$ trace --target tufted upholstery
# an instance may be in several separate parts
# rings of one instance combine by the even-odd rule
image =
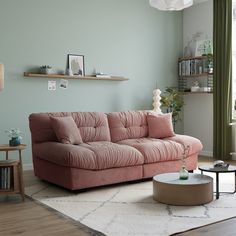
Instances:
[[[144,157],[144,162],[145,164],[150,163],[170,161],[177,160],[181,159],[182,156],[184,151],[184,147],[188,146],[190,147],[189,151],[188,156],[194,155],[199,152],[202,148],[202,146],[201,142],[197,139],[196,138],[184,135],[175,135],[175,136],[163,139],[148,138],[130,139],[119,141],[118,144],[123,144],[131,146],[137,149]]]
[[[63,166],[83,169],[92,170],[99,170],[111,168],[123,167],[141,165],[144,163],[144,159],[141,153],[134,148],[124,145],[119,145],[111,142],[103,141],[95,142],[84,143],[80,145],[65,145],[61,143],[57,142],[48,142],[38,143],[34,145],[34,152],[37,153],[37,158],[52,162],[58,165]]]
[[[109,113],[108,116],[108,120],[110,129],[111,137],[112,142],[116,142],[127,139],[140,138],[146,137],[148,136],[147,115],[147,111],[129,111],[127,112],[117,112]]]
[[[176,135],[172,137],[160,139],[148,137],[147,115],[150,111],[129,111],[127,112],[113,112],[108,114],[97,112],[69,112],[47,113],[37,113],[29,115],[29,122],[32,140],[32,149],[34,169],[35,175],[40,178],[72,190],[79,189],[134,180],[151,177],[159,173],[178,171],[182,165],[180,158],[183,152],[183,146],[190,145],[190,151],[186,161],[186,165],[190,171],[197,167],[197,159],[199,151],[203,148],[199,140],[189,136],[181,135]],[[57,138],[52,128],[50,117],[63,117],[66,116],[71,116],[77,126],[83,142],[78,145],[65,144],[58,142]]]
[[[60,117],[65,116],[72,116],[76,124],[79,129],[83,142],[104,141],[110,141],[110,134],[106,114],[98,112],[60,112],[58,113],[37,113],[29,115],[30,124],[30,128],[32,136],[32,141],[33,143],[53,141],[57,141],[56,136],[52,128],[50,120],[50,116]]]

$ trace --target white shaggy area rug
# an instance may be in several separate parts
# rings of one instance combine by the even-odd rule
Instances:
[[[221,220],[236,216],[236,194],[221,194],[218,200],[214,200],[209,204],[198,206],[172,206],[159,203],[153,200],[152,195],[152,181],[147,181],[138,183],[128,183],[92,189],[85,192],[75,193],[66,190],[44,182],[40,182],[30,187],[26,187],[26,194],[36,200],[61,213],[66,216],[71,218],[97,231],[109,236],[143,236],[164,236],[201,226]],[[234,173],[229,174],[220,174],[220,187],[221,191],[234,191]]]

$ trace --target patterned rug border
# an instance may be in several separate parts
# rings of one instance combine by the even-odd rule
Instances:
[[[81,230],[82,230],[86,233],[90,234],[92,236],[108,236],[104,234],[85,225],[78,221],[77,221],[70,217],[64,214],[57,210],[50,207],[36,199],[26,194],[25,193],[25,197],[29,199],[37,204],[41,206],[47,210],[54,213],[61,218],[65,219],[69,221],[75,225]]]

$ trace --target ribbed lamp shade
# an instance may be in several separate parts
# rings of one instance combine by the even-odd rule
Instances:
[[[193,0],[149,0],[150,5],[155,8],[158,8],[159,10],[168,11],[174,11],[183,10],[185,8],[189,7],[193,4]]]
[[[3,90],[4,86],[4,65],[2,64],[0,64],[0,91]]]

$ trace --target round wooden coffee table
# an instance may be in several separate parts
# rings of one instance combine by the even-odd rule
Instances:
[[[171,205],[183,205],[181,206],[199,205],[211,202],[213,199],[213,178],[205,175],[197,174],[193,173],[189,173],[189,178],[186,180],[179,180],[179,173],[163,173],[165,174],[160,174],[153,177],[153,198],[159,202]]]

